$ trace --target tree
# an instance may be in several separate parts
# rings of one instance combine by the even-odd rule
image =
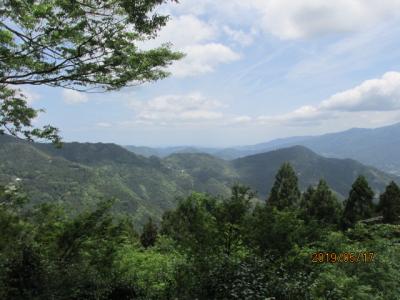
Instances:
[[[245,217],[249,214],[251,205],[251,200],[255,198],[256,194],[249,187],[236,184],[231,188],[231,196],[223,201],[220,206],[220,210],[217,216],[220,230],[222,234],[224,253],[229,256],[235,248],[240,245],[242,224],[246,221]]]
[[[358,221],[364,219],[371,218],[373,211],[373,201],[374,193],[364,176],[359,176],[353,184],[351,189],[349,193],[349,196],[345,203],[343,218],[344,226],[352,226]]]
[[[149,217],[148,222],[143,226],[143,230],[140,239],[142,246],[146,248],[154,246],[157,239],[158,231],[156,224],[154,224],[152,219],[153,218]]]
[[[205,194],[199,193],[193,193],[186,198],[179,201],[176,209],[172,211],[168,211],[163,214],[161,225],[161,233],[169,236],[194,256],[204,258],[210,253],[214,254],[220,243],[220,239],[218,229],[216,216],[217,202],[215,198]]]
[[[276,207],[280,209],[293,206],[297,204],[299,200],[300,196],[300,192],[298,186],[298,179],[292,166],[288,163],[284,163],[279,170],[275,178],[275,181],[268,199],[269,204]]]
[[[249,219],[246,225],[245,236],[246,243],[250,245],[250,248],[255,250],[261,254],[269,253],[279,257],[285,255],[295,245],[300,245],[306,241],[306,232],[304,224],[304,221],[299,218],[296,211],[292,210],[279,210],[274,207],[260,206],[256,206],[252,215]]]
[[[380,196],[379,209],[382,212],[383,218],[384,223],[399,224],[400,222],[400,188],[396,183],[392,181],[386,188],[385,192]]]
[[[240,224],[243,220],[244,216],[248,213],[251,205],[251,200],[256,197],[256,193],[252,191],[249,187],[238,184],[235,184],[231,190],[231,197],[226,199],[222,202],[221,213],[221,220],[226,223],[236,224]]]
[[[6,0],[0,3],[0,129],[14,135],[21,135],[29,138],[36,137],[59,141],[56,129],[50,126],[39,129],[32,129],[31,121],[39,111],[30,108],[18,87],[24,85],[44,85],[68,88],[83,91],[106,91],[119,89],[128,85],[135,85],[164,78],[168,75],[166,68],[171,62],[182,57],[181,53],[171,51],[168,44],[148,50],[138,44],[155,37],[160,28],[166,24],[168,17],[154,12],[155,8],[169,0],[89,0],[85,1],[49,0],[16,1]]]
[[[338,224],[340,219],[342,207],[337,198],[324,180],[320,180],[318,185],[314,192],[312,193],[308,208],[307,209],[307,215],[315,219],[320,222],[327,224]]]
[[[315,188],[314,187],[310,185],[305,192],[304,191],[301,197],[300,204],[300,208],[303,210],[307,210],[309,209],[311,205],[311,201],[312,197],[315,192]]]

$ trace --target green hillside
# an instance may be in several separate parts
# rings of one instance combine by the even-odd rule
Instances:
[[[290,162],[296,171],[299,178],[300,187],[304,190],[308,185],[316,185],[321,178],[326,180],[333,190],[343,197],[347,196],[349,190],[352,182],[356,179],[358,175],[364,175],[368,180],[370,184],[376,192],[380,192],[384,190],[386,184],[391,180],[397,180],[396,176],[392,176],[373,168],[365,166],[358,162],[350,159],[345,159],[325,158],[302,146],[292,147],[249,156],[232,161],[234,167],[241,176],[241,182],[248,184],[262,195],[267,195],[272,185],[274,177],[280,166],[285,162]]]
[[[88,206],[93,206],[98,199],[117,197],[120,201],[116,209],[128,212],[132,212],[137,222],[141,222],[146,219],[148,215],[160,216],[163,211],[174,206],[176,197],[184,195],[184,189],[178,185],[176,174],[164,167],[158,159],[145,159],[127,151],[117,145],[95,144],[81,144],[75,143],[67,144],[61,149],[56,149],[49,145],[30,144],[8,139],[2,139],[0,154],[2,158],[0,165],[0,180],[4,183],[18,178],[23,188],[27,191],[34,202],[58,201],[69,204],[73,209],[81,209]]]
[[[6,183],[16,179],[28,193],[34,203],[51,201],[66,203],[73,211],[93,206],[98,200],[115,197],[120,200],[116,210],[133,213],[136,222],[141,223],[149,216],[160,217],[163,211],[175,207],[177,198],[185,196],[195,191],[224,196],[228,195],[231,186],[237,181],[248,185],[259,192],[260,199],[265,199],[271,187],[277,170],[284,162],[289,161],[298,173],[301,188],[316,184],[320,178],[325,178],[334,191],[343,197],[347,194],[355,178],[361,174],[365,175],[376,192],[380,192],[393,177],[352,160],[345,160],[322,157],[307,149],[299,146],[241,158],[230,162],[220,159],[208,154],[192,153],[177,153],[162,159],[153,156],[148,158],[133,153],[115,144],[91,143],[66,143],[60,150],[48,144],[31,143],[6,136],[0,136],[0,183]]]
[[[191,184],[188,188],[194,191],[204,191],[213,194],[225,195],[229,193],[231,187],[235,182],[240,180],[240,176],[230,163],[223,160],[207,154],[185,153],[173,154],[164,159],[164,164],[180,173],[181,178],[191,178]]]

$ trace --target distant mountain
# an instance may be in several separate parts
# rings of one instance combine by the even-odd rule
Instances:
[[[285,162],[291,163],[298,175],[300,187],[303,191],[308,185],[316,185],[320,179],[325,179],[333,190],[335,190],[342,198],[346,197],[355,179],[360,175],[365,175],[370,184],[377,193],[382,192],[389,181],[394,180],[398,180],[398,177],[392,176],[373,168],[365,166],[355,160],[347,159],[325,158],[302,146],[291,147],[245,157],[231,161],[235,169],[240,175],[240,181],[249,185],[260,193],[261,195],[266,196],[272,187],[275,175],[281,165]]]
[[[254,145],[226,148],[221,149],[215,148],[206,148],[184,147],[168,148],[168,155],[177,152],[184,152],[197,153],[202,152],[211,154],[222,159],[229,160],[297,145],[304,146],[323,156],[337,158],[351,158],[389,173],[395,174],[400,176],[400,123],[374,129],[368,129],[354,128],[346,131],[315,136],[303,136],[286,138],[273,140],[269,142]],[[153,155],[166,157],[157,153],[158,149],[153,149]],[[132,147],[130,150],[137,153],[140,153]]]
[[[177,153],[201,153],[214,154],[222,149],[216,148],[208,148],[189,146],[166,147],[154,148],[142,146],[131,146],[127,145],[129,146],[124,146],[124,148],[136,154],[141,155],[147,157],[156,156],[160,158],[164,158],[172,154]]]
[[[326,157],[345,158],[355,159],[364,164],[369,165],[390,173],[400,175],[400,123],[374,129],[366,129],[354,128],[346,131],[311,137],[298,137],[286,139],[276,140],[266,143],[256,145],[249,151],[242,151],[241,156],[246,156],[255,151],[259,153],[290,146],[297,145],[302,145]]]
[[[162,159],[152,156],[148,158],[133,153],[115,144],[91,143],[65,143],[62,149],[57,149],[48,144],[31,143],[0,134],[0,183],[7,183],[16,179],[29,194],[34,203],[50,201],[67,203],[73,211],[92,206],[99,199],[115,197],[120,199],[117,210],[131,213],[138,224],[144,223],[148,216],[160,217],[162,212],[175,206],[177,197],[182,197],[194,191],[206,192],[218,195],[228,195],[233,183],[240,182],[248,185],[258,191],[261,199],[265,199],[272,185],[278,168],[287,161],[293,165],[299,177],[301,188],[305,189],[308,185],[317,183],[320,178],[325,178],[333,190],[343,197],[347,195],[352,183],[359,174],[365,175],[376,192],[382,191],[387,183],[398,178],[348,159],[325,158],[302,146],[297,146],[227,161],[208,154],[200,153],[174,153]]]

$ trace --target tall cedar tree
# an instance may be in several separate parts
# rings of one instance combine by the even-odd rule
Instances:
[[[355,225],[354,224],[358,221],[372,217],[373,211],[373,202],[374,193],[370,186],[369,186],[368,182],[364,176],[359,176],[353,184],[351,189],[349,193],[349,196],[345,203],[345,206],[343,216],[343,222],[346,227]]]
[[[383,220],[385,223],[396,224],[400,224],[400,188],[396,183],[392,181],[386,188],[385,192],[380,196],[379,210],[381,211],[383,216]]]
[[[305,220],[309,217],[308,213],[312,205],[312,196],[313,196],[315,192],[315,188],[314,187],[310,185],[305,192],[302,193],[300,203],[300,208],[302,212],[304,221]]]
[[[152,219],[150,216],[147,223],[143,226],[143,230],[140,239],[142,246],[146,248],[154,246],[157,239],[158,233],[158,229],[156,224],[154,224]]]
[[[270,193],[270,195],[267,201],[268,204],[274,206],[279,209],[283,209],[289,207],[297,205],[300,198],[300,192],[298,186],[298,179],[292,166],[288,163],[284,163],[279,170],[275,178],[275,181]]]
[[[341,205],[337,198],[324,180],[320,180],[319,184],[315,190],[312,194],[307,210],[307,215],[323,223],[328,224],[339,224],[340,218],[342,211]]]
[[[91,0],[81,1],[59,0],[39,0],[25,1],[2,0],[0,6],[0,133],[8,132],[10,134],[30,139],[37,137],[59,142],[58,130],[50,125],[41,129],[32,127],[32,121],[39,111],[29,107],[23,94],[17,88],[24,85],[43,85],[73,89],[83,91],[106,91],[119,89],[128,85],[135,85],[164,78],[168,75],[166,68],[173,61],[181,58],[182,54],[170,50],[170,45],[166,44],[156,48],[146,50],[138,45],[144,41],[153,39],[168,20],[168,16],[157,14],[156,10],[159,5],[169,2],[168,0]]]

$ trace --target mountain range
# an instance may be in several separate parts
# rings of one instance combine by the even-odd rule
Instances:
[[[400,122],[393,125],[372,129],[354,128],[346,131],[326,134],[317,136],[301,136],[278,139],[267,142],[254,145],[225,148],[177,147],[161,148],[157,148],[126,146],[127,149],[141,155],[148,156],[154,155],[160,157],[165,157],[173,153],[207,153],[226,160],[230,160],[251,155],[298,145],[304,146],[325,157],[342,158],[350,158],[392,174],[400,175]]]
[[[5,184],[13,181],[18,182],[28,194],[33,203],[48,202],[60,202],[70,207],[72,212],[93,205],[99,199],[116,198],[120,200],[115,209],[119,211],[132,213],[135,223],[141,224],[150,216],[157,218],[161,216],[162,212],[175,206],[177,198],[186,196],[193,191],[206,192],[216,195],[229,195],[230,187],[236,182],[246,184],[258,192],[259,200],[265,200],[274,181],[275,174],[284,162],[290,162],[298,174],[300,186],[303,190],[309,185],[315,185],[321,178],[325,179],[342,200],[347,194],[358,175],[365,175],[376,193],[380,193],[391,180],[400,181],[398,177],[382,172],[375,168],[366,166],[354,160],[323,157],[303,146],[295,146],[247,156],[228,161],[206,153],[174,153],[163,158],[154,156],[148,157],[136,154],[116,144],[94,143],[65,143],[60,150],[50,144],[32,143],[5,135],[0,135],[0,184]]]

